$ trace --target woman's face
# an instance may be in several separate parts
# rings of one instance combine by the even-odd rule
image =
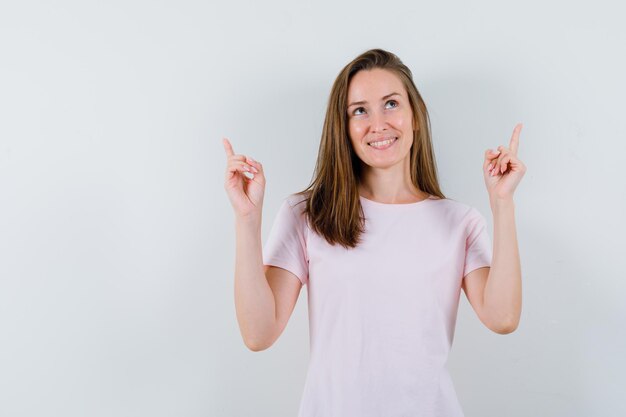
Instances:
[[[348,89],[348,106],[347,113],[350,139],[355,152],[364,163],[372,167],[381,168],[386,168],[397,164],[408,158],[413,141],[413,115],[407,93],[401,81],[392,71],[376,68],[371,70],[362,70],[356,73],[351,80]],[[382,141],[388,141],[375,144]]]

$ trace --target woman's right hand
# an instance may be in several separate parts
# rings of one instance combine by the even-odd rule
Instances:
[[[235,154],[230,143],[226,137],[222,141],[227,157],[226,177],[224,187],[235,212],[236,217],[245,218],[253,216],[261,216],[265,185],[265,178],[262,165],[258,162],[244,155],[239,154]],[[252,174],[252,178],[248,178],[244,173]]]

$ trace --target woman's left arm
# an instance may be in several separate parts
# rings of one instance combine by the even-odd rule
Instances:
[[[517,157],[519,138],[522,124],[518,124],[515,128],[508,148],[500,145],[495,152],[491,150],[486,150],[483,170],[493,216],[494,236],[491,268],[478,269],[469,273],[465,278],[463,287],[470,302],[484,324],[497,333],[506,334],[515,330],[520,322],[522,299],[521,269],[515,222],[515,209],[513,195],[527,168]]]
[[[497,147],[497,152],[487,151],[485,157],[483,169],[493,217],[494,238],[492,263],[484,291],[484,304],[485,312],[502,324],[503,328],[511,332],[518,326],[521,314],[522,297],[521,269],[516,230],[513,194],[526,171],[526,166],[516,157],[519,145],[519,135],[523,124],[517,124],[514,130],[508,148],[501,146]]]

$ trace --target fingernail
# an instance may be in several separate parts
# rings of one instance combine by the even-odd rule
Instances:
[[[492,167],[493,169],[493,164],[490,164],[488,167],[488,171],[491,171]]]

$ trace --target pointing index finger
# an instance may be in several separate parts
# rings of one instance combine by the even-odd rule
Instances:
[[[511,139],[509,147],[512,153],[516,155],[518,150],[519,144],[519,138],[520,132],[523,126],[523,124],[522,123],[518,123],[515,127]]]
[[[223,138],[222,140],[223,146],[226,152],[227,156],[233,156],[234,154],[233,148],[227,138]]]

